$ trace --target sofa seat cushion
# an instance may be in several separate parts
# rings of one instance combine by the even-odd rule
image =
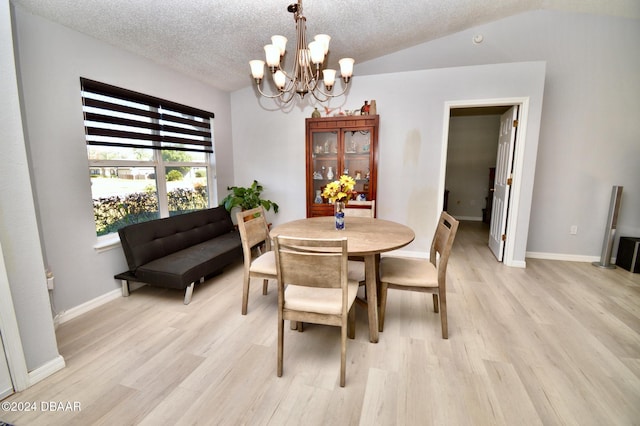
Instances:
[[[183,249],[142,265],[135,270],[135,276],[143,282],[168,288],[185,289],[190,283],[198,280],[202,277],[220,270],[225,266],[241,258],[243,253],[239,233],[235,231],[220,235],[213,239]]]

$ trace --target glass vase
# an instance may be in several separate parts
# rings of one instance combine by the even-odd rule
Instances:
[[[344,211],[345,207],[345,201],[335,201],[334,206],[335,228],[337,230],[345,230],[345,215]]]

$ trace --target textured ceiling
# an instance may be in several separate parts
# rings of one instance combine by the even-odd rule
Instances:
[[[268,43],[271,35],[280,34],[288,38],[288,52],[295,46],[295,23],[287,7],[293,0],[13,0],[14,4],[50,20],[150,59],[222,89],[232,91],[252,84],[248,63],[252,59],[263,59],[263,45]],[[332,35],[328,66],[338,69],[337,60],[342,57],[353,57],[357,63],[482,24],[530,10],[554,9],[640,18],[640,0],[304,0],[304,14],[307,19],[307,38],[319,33]]]

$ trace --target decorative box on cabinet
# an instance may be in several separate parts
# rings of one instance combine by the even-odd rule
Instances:
[[[307,217],[328,216],[333,214],[333,206],[321,195],[327,183],[336,180],[343,174],[347,174],[357,180],[355,189],[365,200],[376,200],[377,182],[377,169],[378,155],[377,151],[379,115],[366,115],[364,116],[342,116],[306,119],[306,189]]]

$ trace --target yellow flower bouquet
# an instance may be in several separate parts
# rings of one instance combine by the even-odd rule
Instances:
[[[347,175],[342,175],[338,180],[328,183],[324,189],[322,195],[323,197],[329,199],[330,203],[335,203],[337,201],[346,203],[354,195],[358,193],[354,190],[356,183],[354,179]]]
[[[356,183],[354,179],[347,175],[342,175],[339,180],[328,183],[323,191],[322,196],[328,199],[334,206],[335,226],[336,230],[344,230],[345,226],[345,216],[344,211],[345,205],[351,197],[357,193],[354,189]]]

